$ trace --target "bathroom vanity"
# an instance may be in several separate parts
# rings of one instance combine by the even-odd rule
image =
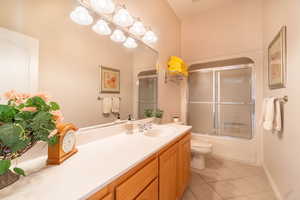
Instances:
[[[63,164],[56,166],[45,166],[45,162],[46,158],[40,158],[30,161],[23,166],[29,175],[12,185],[0,191],[0,198],[6,200],[20,200],[22,199],[31,200],[39,198],[45,200],[64,199],[73,200],[77,199],[100,200],[173,200],[180,199],[188,183],[189,178],[190,160],[190,141],[191,137],[190,133],[191,127],[173,124],[156,126],[146,134],[137,132],[130,135],[124,132],[105,137],[78,147],[78,153],[64,162]],[[43,163],[42,167],[36,168],[39,163]],[[95,133],[99,130],[91,130]]]

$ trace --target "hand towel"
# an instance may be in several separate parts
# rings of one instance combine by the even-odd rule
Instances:
[[[103,102],[103,107],[102,111],[103,109],[103,114],[109,114],[111,112],[112,108],[112,98],[110,97],[104,97],[103,100],[102,104]]]
[[[263,116],[262,120],[263,128],[268,131],[273,130],[274,126],[274,122],[275,108],[274,110],[275,106],[274,103],[275,99],[276,98],[272,97],[265,100],[264,99],[264,103]]]
[[[274,130],[279,131],[277,132],[281,132],[282,128],[282,121],[281,114],[282,116],[281,109],[281,105],[280,100],[276,99],[278,100],[275,100],[275,113],[274,126]]]
[[[113,97],[112,100],[112,110],[111,108],[112,113],[119,113],[120,111],[120,98],[118,97]]]

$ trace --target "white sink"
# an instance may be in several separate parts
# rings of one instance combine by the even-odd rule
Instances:
[[[157,127],[146,131],[144,134],[145,136],[154,137],[164,137],[169,136],[175,133],[176,130],[172,127]]]

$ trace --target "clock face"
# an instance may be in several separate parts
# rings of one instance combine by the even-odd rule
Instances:
[[[66,133],[63,139],[62,144],[62,149],[65,153],[69,153],[74,147],[76,140],[75,132],[73,131],[68,131],[70,132]]]

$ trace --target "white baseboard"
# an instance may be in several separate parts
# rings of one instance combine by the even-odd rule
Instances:
[[[277,197],[278,200],[283,200],[283,199],[276,184],[275,183],[275,182],[272,177],[269,171],[264,163],[262,165],[265,172],[269,181],[274,192],[276,197]]]

